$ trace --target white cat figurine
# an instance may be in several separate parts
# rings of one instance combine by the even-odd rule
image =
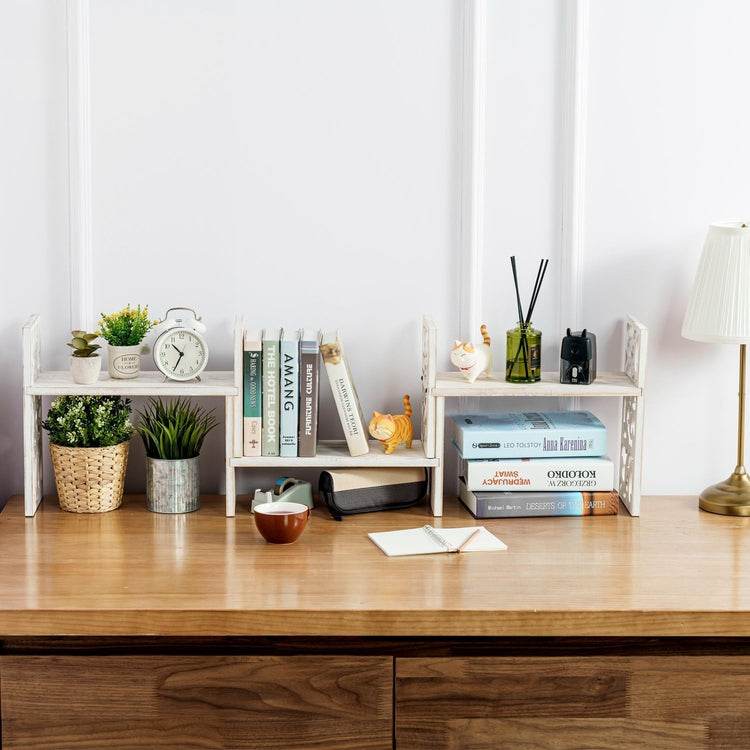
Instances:
[[[451,362],[457,367],[469,382],[474,382],[481,373],[486,377],[491,377],[493,365],[491,349],[491,339],[487,332],[486,325],[482,324],[480,330],[484,341],[480,346],[476,347],[470,342],[455,341],[450,357]]]

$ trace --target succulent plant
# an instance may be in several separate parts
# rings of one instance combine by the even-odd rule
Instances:
[[[73,330],[71,333],[73,337],[71,342],[67,344],[73,349],[72,356],[77,357],[86,357],[99,356],[95,354],[96,350],[101,349],[100,345],[90,343],[99,337],[97,333],[90,333],[80,330]]]

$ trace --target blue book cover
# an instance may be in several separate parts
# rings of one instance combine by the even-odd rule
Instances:
[[[280,410],[279,425],[279,455],[283,457],[296,457],[298,453],[299,381],[299,331],[284,329],[281,334],[279,348],[280,382],[279,393],[280,397],[279,406]]]
[[[458,414],[452,416],[453,428],[452,439],[464,459],[486,458],[525,458],[591,456],[604,456],[607,450],[605,425],[589,411],[557,411],[553,412],[507,412],[476,414]]]

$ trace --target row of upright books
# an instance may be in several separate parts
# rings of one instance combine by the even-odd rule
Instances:
[[[459,414],[453,416],[453,442],[462,460],[462,474],[459,478],[459,497],[474,516],[480,518],[549,516],[617,515],[620,497],[614,487],[614,465],[607,455],[606,426],[590,411],[559,411],[555,412],[509,412],[482,414]]]
[[[315,457],[317,450],[319,396],[321,360],[330,382],[337,410],[351,455],[361,455],[369,451],[369,442],[362,412],[338,331],[322,332],[318,329],[264,329],[244,332],[243,351],[243,452],[244,456]]]

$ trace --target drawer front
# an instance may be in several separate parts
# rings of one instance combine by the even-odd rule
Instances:
[[[123,656],[13,656],[0,657],[2,750],[21,748],[169,748],[201,747],[210,748],[392,748],[392,713],[393,659],[382,656]]]
[[[638,656],[407,658],[396,660],[396,747],[440,749],[554,748],[562,750],[585,747],[618,748],[672,748],[679,750],[698,748],[747,748],[750,744],[750,719],[745,702],[750,691],[750,656]]]

